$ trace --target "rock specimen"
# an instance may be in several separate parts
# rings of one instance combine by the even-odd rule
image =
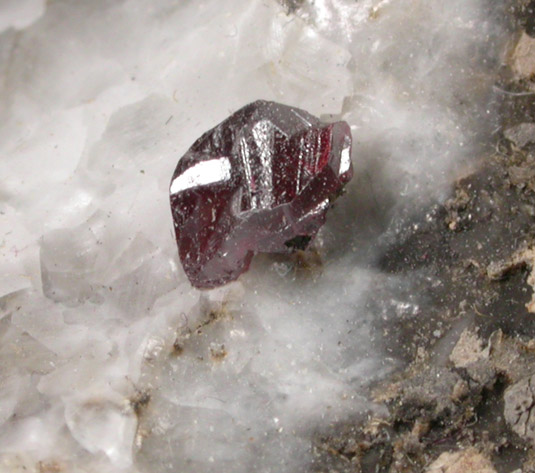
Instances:
[[[233,281],[248,268],[255,252],[286,252],[305,247],[324,223],[330,203],[352,177],[350,128],[346,122],[323,123],[305,111],[273,102],[257,101],[239,110],[217,126],[200,137],[179,161],[170,185],[170,200],[180,259],[191,283],[198,288],[211,288]]]

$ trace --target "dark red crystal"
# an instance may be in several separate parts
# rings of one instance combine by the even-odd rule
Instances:
[[[170,187],[171,207],[180,259],[192,285],[199,288],[213,288],[235,280],[248,269],[255,252],[288,252],[297,247],[304,247],[316,234],[325,221],[330,202],[352,177],[350,128],[346,122],[324,123],[303,110],[268,101],[257,101],[242,108],[218,125],[201,136],[180,160],[173,175]]]

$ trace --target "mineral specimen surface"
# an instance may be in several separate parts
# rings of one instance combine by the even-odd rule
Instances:
[[[352,177],[350,128],[346,122],[324,123],[303,110],[268,101],[257,101],[242,108],[198,139],[178,163],[170,184],[170,200],[180,259],[191,284],[199,288],[211,288],[233,281],[248,269],[255,252],[280,253],[306,247],[324,223],[330,203]]]

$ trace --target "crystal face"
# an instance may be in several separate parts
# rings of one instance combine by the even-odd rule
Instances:
[[[184,269],[192,285],[199,288],[213,288],[235,280],[248,269],[254,252],[289,252],[296,248],[305,248],[324,223],[331,202],[352,177],[350,128],[346,122],[324,123],[305,111],[273,102],[257,101],[242,108],[214,128],[203,134],[179,161],[170,183],[170,200],[179,254]]]

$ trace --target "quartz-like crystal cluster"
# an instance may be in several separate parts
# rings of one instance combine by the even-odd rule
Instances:
[[[332,200],[352,177],[350,128],[346,122],[324,123],[303,110],[268,101],[258,101],[244,107],[199,138],[179,161],[170,185],[170,200],[180,258],[187,275],[193,285],[200,288],[212,288],[232,281],[247,270],[255,252],[286,252],[306,246],[325,222],[326,214]]]

